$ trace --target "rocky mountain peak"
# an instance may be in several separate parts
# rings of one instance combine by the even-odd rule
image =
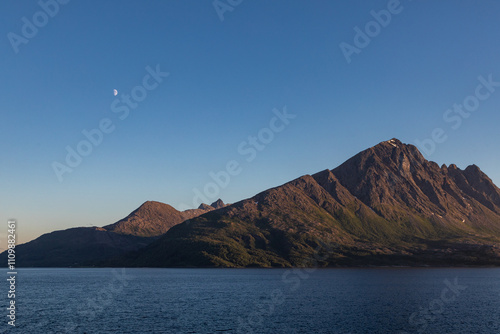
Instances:
[[[474,164],[466,167],[465,172],[473,174],[483,174],[479,167]]]
[[[213,208],[213,206],[203,203],[201,203],[198,208],[198,209],[203,210],[212,210]]]
[[[218,200],[212,203],[211,206],[212,207],[216,209],[222,208],[226,206],[226,204],[220,199],[218,199]]]
[[[203,203],[204,209],[192,210],[181,212],[169,205],[161,202],[153,201],[147,201],[123,219],[115,223],[103,227],[105,230],[116,233],[144,237],[153,237],[161,235],[168,231],[172,227],[183,222],[187,219],[190,219],[212,210],[214,208]]]

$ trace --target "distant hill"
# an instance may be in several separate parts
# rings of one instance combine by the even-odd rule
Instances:
[[[160,238],[145,248],[124,257],[113,265],[173,267],[254,267],[281,267],[306,265],[318,252],[322,253],[320,266],[370,265],[500,265],[500,190],[475,164],[462,170],[454,165],[439,167],[436,163],[426,160],[415,146],[403,144],[398,139],[391,139],[359,153],[335,169],[304,176],[278,187],[267,190],[253,197],[176,225]]]
[[[58,231],[45,234],[34,240],[16,247],[16,267],[69,267],[92,266],[105,259],[115,257],[140,248],[145,246],[154,240],[151,238],[145,238],[127,235],[122,235],[110,232],[98,227],[81,227]],[[0,255],[0,260],[7,264],[7,251]]]
[[[113,224],[102,227],[108,231],[121,234],[145,237],[153,237],[161,235],[165,233],[172,227],[184,221],[198,216],[204,213],[214,210],[216,207],[202,203],[199,208],[183,211],[179,211],[167,204],[153,201],[147,201],[125,218]],[[218,208],[226,206],[220,199],[212,204]]]
[[[188,210],[181,212],[166,204],[158,202],[147,201],[125,218],[113,224],[102,227],[81,227],[47,233],[34,240],[16,247],[16,262],[18,267],[50,267],[93,266],[99,265],[104,261],[139,249],[149,244],[173,226],[186,220],[215,209],[214,207],[202,204],[199,209]],[[7,253],[3,252],[0,257],[7,264]],[[221,207],[226,205],[219,200],[212,204]]]

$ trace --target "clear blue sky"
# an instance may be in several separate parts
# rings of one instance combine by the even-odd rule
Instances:
[[[447,137],[428,158],[442,164],[456,163],[461,169],[474,162],[499,185],[500,86],[454,129],[457,123],[442,120],[446,110],[475,94],[479,76],[500,81],[500,3],[495,1],[402,1],[386,26],[373,31],[370,43],[353,54],[348,64],[339,45],[344,42],[354,46],[355,26],[363,30],[374,17],[369,13],[391,7],[390,1],[284,1],[246,0],[223,14],[223,22],[210,1],[69,1],[52,17],[36,14],[42,9],[36,1],[5,0],[0,3],[0,110],[1,114],[0,219],[17,218],[19,242],[25,242],[47,232],[76,226],[105,225],[119,220],[147,200],[157,200],[180,208],[193,205],[194,188],[202,189],[211,179],[208,173],[223,170],[231,159],[240,163],[241,170],[217,196],[230,203],[301,176],[336,166],[362,150],[395,136],[407,144],[430,137],[433,130],[442,127]],[[74,148],[85,138],[81,131],[97,128],[102,119],[110,119],[114,127],[79,165],[60,182],[52,166],[54,160],[64,164],[67,146]],[[270,125],[274,108],[284,109],[297,116],[249,162],[237,151],[240,144]],[[171,74],[122,120],[111,108],[112,102],[142,84],[148,66]],[[36,34],[24,28],[30,37],[13,47],[11,33],[23,38],[23,16],[32,24],[34,16],[40,26]]]

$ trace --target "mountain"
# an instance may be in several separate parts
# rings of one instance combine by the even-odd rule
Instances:
[[[16,246],[16,262],[19,267],[59,267],[82,266],[95,266],[108,259],[120,256],[144,247],[152,242],[159,236],[167,231],[172,227],[184,221],[198,216],[204,213],[214,210],[214,207],[202,205],[199,209],[188,210],[181,212],[167,204],[151,201],[147,201],[126,217],[115,223],[102,227],[81,227],[47,233],[32,241]],[[4,251],[0,256],[6,263],[8,254]],[[218,199],[217,206],[221,205],[222,201]]]
[[[218,199],[217,201],[211,204],[211,208],[212,207],[215,209],[219,209],[224,207],[227,206],[221,199]]]
[[[305,175],[278,187],[266,190],[248,199],[229,205],[219,200],[210,205],[202,204],[196,209],[179,211],[167,204],[148,200],[122,220],[102,228],[82,227],[48,233],[30,242],[16,246],[16,262],[19,267],[42,266],[49,267],[88,266],[215,267],[281,267],[318,265],[323,266],[410,265],[500,265],[500,189],[474,164],[462,170],[455,165],[441,166],[424,158],[415,146],[404,144],[395,138],[360,152],[333,170],[327,169],[312,175]],[[7,252],[0,253],[0,261],[6,261]]]
[[[333,170],[332,172],[351,193],[373,209],[379,216],[392,221],[415,221],[422,216],[448,228],[472,230],[483,230],[487,232],[498,233],[500,229],[498,218],[500,214],[500,191],[486,175],[475,165],[469,166],[463,171],[454,165],[440,167],[435,163],[426,160],[414,145],[403,145],[398,139],[392,139],[360,153]]]
[[[361,152],[332,170],[325,170],[313,175],[306,175],[278,187],[267,190],[253,197],[207,213],[174,226],[164,235],[143,249],[131,253],[110,265],[170,267],[274,267],[307,266],[316,261],[322,266],[366,265],[500,265],[500,190],[475,164],[463,170],[454,165],[439,167],[436,163],[426,160],[415,146],[404,144],[395,138]]]
[[[154,201],[147,201],[126,217],[116,223],[102,227],[106,230],[120,234],[131,235],[145,237],[153,237],[161,235],[165,233],[172,227],[184,221],[198,216],[204,213],[214,210],[214,207],[202,203],[199,208],[183,211],[179,211],[167,204]],[[221,203],[223,202],[219,199]]]
[[[118,256],[145,246],[152,242],[152,238],[145,238],[134,236],[117,234],[98,227],[81,227],[47,233],[38,238],[27,243],[16,246],[16,267],[67,267],[92,266],[104,259]],[[0,260],[7,264],[7,252],[5,252],[0,255]]]

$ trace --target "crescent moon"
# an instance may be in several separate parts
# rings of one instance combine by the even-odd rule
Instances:
[[[115,88],[113,91],[114,96],[117,96],[118,92]]]

